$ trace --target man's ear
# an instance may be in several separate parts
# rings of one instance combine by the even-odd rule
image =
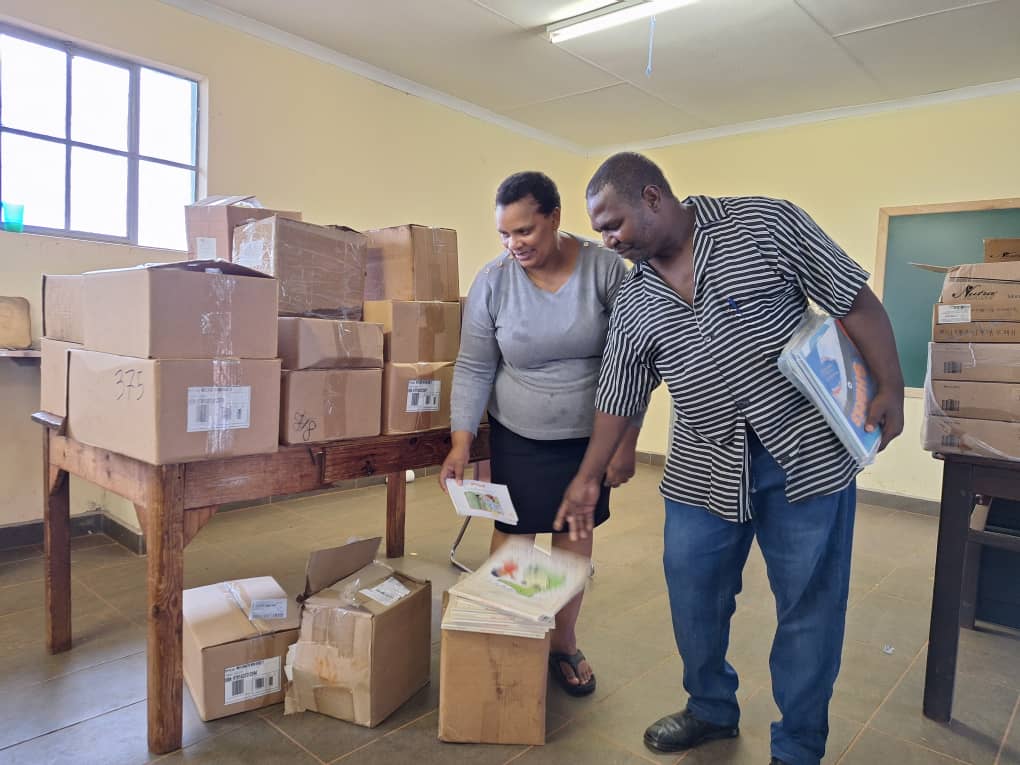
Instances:
[[[644,187],[642,191],[642,201],[654,212],[658,212],[661,208],[663,196],[661,190],[655,185],[649,184]]]

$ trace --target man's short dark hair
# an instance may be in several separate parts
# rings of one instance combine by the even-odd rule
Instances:
[[[646,186],[654,185],[670,198],[674,194],[661,169],[647,157],[633,152],[620,152],[605,160],[589,181],[586,191],[586,197],[591,198],[603,190],[607,185],[611,185],[622,198],[631,202],[637,202],[641,197]]]
[[[535,199],[538,205],[539,212],[544,215],[550,215],[553,211],[561,206],[559,192],[554,182],[546,174],[536,171],[525,171],[511,175],[502,182],[498,188],[496,195],[496,206],[503,206],[509,205],[531,196]]]

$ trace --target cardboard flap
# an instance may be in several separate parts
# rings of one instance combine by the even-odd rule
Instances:
[[[248,612],[254,599],[287,599],[286,593],[272,577],[258,577],[214,584],[184,591],[182,608],[185,621],[200,646],[204,648],[296,628],[300,625],[299,609],[289,603],[285,619],[261,619],[249,620]]]
[[[195,202],[190,206],[195,207],[226,206],[239,205],[245,202],[247,207],[262,208],[261,203],[252,195],[211,195]]]
[[[348,543],[338,547],[315,551],[310,554],[306,569],[306,579],[305,592],[297,599],[302,602],[309,597],[347,577],[369,564],[374,560],[381,542],[381,536]]]
[[[163,263],[148,263],[124,268],[112,269],[104,269],[87,272],[85,274],[97,274],[126,271],[155,270],[179,270],[195,272],[222,273],[222,274],[263,278],[274,278],[266,273],[229,261],[220,259],[206,259],[204,260],[192,260]]]
[[[909,265],[924,270],[937,273],[947,273],[958,266],[943,266],[919,263],[915,262],[910,262]]]

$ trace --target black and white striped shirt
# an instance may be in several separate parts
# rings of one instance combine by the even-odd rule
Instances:
[[[751,518],[747,429],[749,425],[787,473],[786,494],[791,502],[840,491],[860,470],[816,408],[791,385],[777,368],[778,356],[799,323],[810,300],[835,318],[846,316],[868,276],[803,210],[789,202],[758,197],[713,198],[701,196],[685,199],[697,213],[694,234],[694,305],[690,305],[647,264],[636,264],[620,288],[610,324],[595,407],[612,415],[631,416],[645,409],[653,389],[664,381],[672,397],[675,415],[672,443],[660,489],[665,498],[702,507],[732,522]]]

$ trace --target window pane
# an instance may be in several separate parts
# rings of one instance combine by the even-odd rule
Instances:
[[[124,237],[127,233],[127,158],[92,150],[74,147],[71,153],[71,204],[70,229],[78,231]]]
[[[129,70],[79,56],[72,58],[72,76],[71,131],[73,140],[126,151],[128,147],[128,112]]]
[[[24,225],[63,229],[65,224],[65,170],[66,150],[63,144],[4,133],[0,139],[0,187],[4,201],[24,205]]]
[[[67,54],[61,50],[23,41],[7,35],[0,35],[0,59],[3,63],[0,78],[0,99],[3,105],[2,117],[4,126],[65,138]]]
[[[140,153],[147,156],[187,164],[195,164],[195,129],[197,94],[197,84],[185,79],[143,68],[140,75]]]
[[[139,198],[138,241],[140,245],[170,249],[187,250],[184,220],[184,206],[192,203],[195,178],[194,172],[141,160],[139,164]]]

